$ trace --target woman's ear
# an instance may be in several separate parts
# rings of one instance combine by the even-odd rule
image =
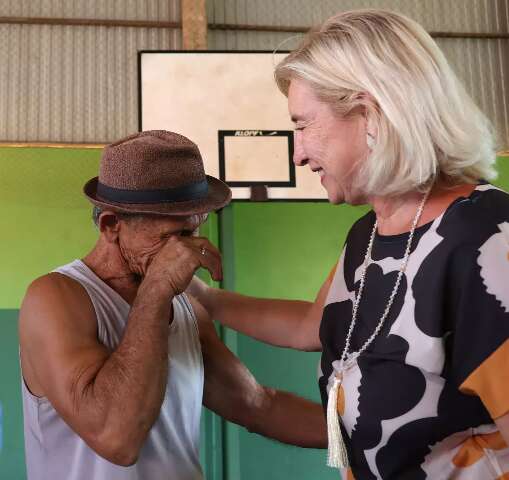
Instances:
[[[363,108],[363,116],[365,121],[366,141],[367,145],[369,149],[373,149],[376,144],[378,135],[376,121],[378,110],[378,105],[376,101],[372,95],[366,92],[361,92],[358,96]]]
[[[377,140],[377,135],[376,128],[373,121],[372,117],[373,116],[368,113],[367,113],[365,118],[366,124],[366,143],[369,149],[371,150],[375,147]]]
[[[367,99],[372,101],[367,104],[365,110],[365,114],[366,142],[369,149],[372,150],[374,149],[378,142],[380,121],[380,111],[376,102],[370,95]]]

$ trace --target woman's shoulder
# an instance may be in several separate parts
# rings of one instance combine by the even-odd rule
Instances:
[[[509,194],[503,190],[490,184],[481,184],[467,197],[461,197],[455,200],[446,210],[437,228],[437,233],[444,238],[453,239],[460,243],[467,243],[476,244],[484,241],[492,235],[504,228],[505,223],[509,228]]]
[[[501,188],[489,183],[482,183],[477,186],[468,197],[460,199],[473,205],[478,205],[482,208],[488,208],[509,207],[509,193]],[[508,217],[509,215],[509,211],[504,211]]]

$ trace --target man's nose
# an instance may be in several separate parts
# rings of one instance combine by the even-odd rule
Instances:
[[[303,166],[307,164],[308,160],[303,147],[302,136],[302,131],[294,131],[294,146],[293,161],[296,166]]]

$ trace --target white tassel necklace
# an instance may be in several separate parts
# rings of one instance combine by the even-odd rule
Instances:
[[[357,320],[357,314],[364,287],[367,269],[371,260],[371,254],[378,223],[377,219],[372,230],[367,250],[364,259],[360,280],[359,290],[354,302],[352,313],[352,318],[347,335],[344,348],[340,358],[339,366],[335,368],[333,384],[328,393],[327,416],[328,438],[328,454],[327,465],[336,468],[348,468],[349,462],[346,447],[342,435],[337,405],[339,392],[345,372],[356,364],[358,357],[368,348],[380,331],[389,313],[399,288],[403,274],[407,266],[415,230],[419,221],[431,190],[430,188],[423,197],[413,221],[406,247],[404,256],[395,284],[384,311],[373,333],[365,342],[358,351],[349,353],[351,337]]]

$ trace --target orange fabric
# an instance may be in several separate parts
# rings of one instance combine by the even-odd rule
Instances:
[[[464,468],[468,467],[472,465],[481,459],[484,455],[484,451],[476,441],[475,441],[473,437],[467,440],[463,443],[461,447],[452,460],[454,465],[459,468]]]
[[[346,480],[355,480],[355,479],[352,472],[351,468],[348,468],[347,473]]]
[[[482,435],[476,435],[466,440],[462,445],[454,457],[452,461],[455,466],[459,468],[465,468],[471,466],[482,458],[485,454],[485,449],[496,450],[507,448],[507,445],[499,431]]]
[[[467,394],[476,395],[481,399],[493,419],[497,418],[509,412],[509,369],[506,367],[509,362],[509,338],[480,365],[469,376],[460,387],[460,391]]]
[[[473,436],[478,442],[482,448],[486,449],[497,450],[501,450],[508,447],[501,433],[497,431],[489,434],[479,435]]]
[[[495,480],[509,480],[509,472],[504,472],[501,476],[497,477],[497,479]]]

